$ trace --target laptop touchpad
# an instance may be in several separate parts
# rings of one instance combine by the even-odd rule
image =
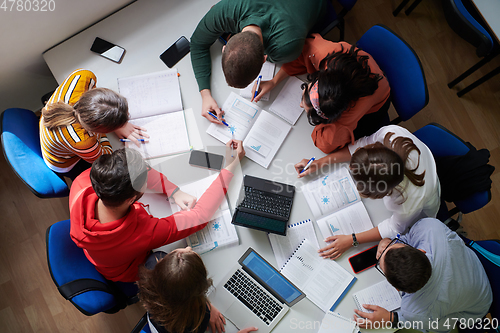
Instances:
[[[230,319],[240,330],[246,328],[250,326],[258,326],[258,318],[247,308],[242,304],[237,301],[230,306],[228,310],[224,312],[225,317]]]

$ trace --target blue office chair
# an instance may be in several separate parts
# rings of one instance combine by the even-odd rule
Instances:
[[[72,240],[70,236],[70,220],[66,220],[55,223],[47,229],[46,238],[47,261],[50,273],[53,280],[62,296],[69,301],[80,311],[84,314],[90,316],[101,312],[110,313],[115,313],[129,305],[138,301],[137,293],[138,289],[135,283],[114,283],[105,279],[96,269],[94,265],[87,259],[82,249],[77,246]]]
[[[393,12],[393,16],[397,16],[402,9],[411,1],[409,0],[403,0],[400,4]],[[408,15],[419,5],[422,0],[416,0],[405,10],[405,14]]]
[[[500,274],[500,240],[493,240],[473,241],[462,236],[461,236],[467,246],[468,246],[475,252],[482,264],[489,279],[493,295],[493,301],[489,310],[489,313],[493,319],[500,321],[500,284],[499,280]],[[481,332],[500,332],[500,328],[498,326],[488,330],[484,329],[474,331]],[[473,330],[459,330],[459,332],[473,332]],[[467,267],[463,268],[467,270]]]
[[[131,332],[132,333],[151,333],[151,332],[147,319],[147,313],[145,313],[141,318],[134,328]]]
[[[0,121],[1,127],[1,138],[2,146],[6,161],[7,161],[18,176],[36,196],[43,198],[65,197],[69,195],[69,190],[67,184],[46,165],[42,157],[39,134],[39,119],[32,111],[18,108],[12,108],[6,110],[2,113]]]
[[[412,133],[423,142],[431,151],[434,157],[459,156],[465,155],[470,149],[468,145],[460,138],[439,124],[431,123]],[[491,199],[491,190],[486,191],[477,192],[464,199],[454,201],[455,207],[448,211],[443,199],[440,208],[437,218],[444,222],[448,221],[453,216],[461,213],[466,214],[478,210],[487,204]],[[449,224],[450,228],[456,230],[460,226],[453,222]]]
[[[357,46],[371,55],[385,74],[389,83],[391,90],[391,100],[398,115],[399,116],[390,123],[395,124],[409,119],[427,105],[429,100],[429,96],[424,72],[419,57],[411,47],[399,36],[387,27],[383,25],[379,24],[370,28],[357,42]]]
[[[332,0],[326,0],[327,4],[327,8],[326,13],[324,18],[319,22],[311,29],[310,33],[320,33],[323,37],[332,30],[337,27],[340,33],[339,36],[339,40],[343,41],[345,37],[345,22],[344,17],[353,7],[356,4],[357,0],[336,0],[343,8],[339,14],[336,12],[331,1]]]
[[[469,0],[442,0],[445,17],[451,29],[457,33],[462,38],[469,43],[476,47],[476,53],[478,57],[484,58],[447,85],[451,88],[490,61],[500,53],[500,48],[498,44],[486,28],[487,24],[482,19]],[[460,97],[497,74],[500,73],[500,66],[499,66],[467,87],[457,92],[457,95]]]

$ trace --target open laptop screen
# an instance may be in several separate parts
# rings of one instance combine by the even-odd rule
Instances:
[[[266,288],[290,307],[301,299],[305,297],[305,295],[301,290],[296,287],[273,267],[252,249],[250,248],[241,259],[240,263],[248,273],[261,282],[263,286],[269,286]]]

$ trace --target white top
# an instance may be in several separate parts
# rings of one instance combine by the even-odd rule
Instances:
[[[423,186],[416,186],[408,180],[406,176],[399,185],[404,191],[404,199],[397,190],[382,199],[387,209],[392,212],[392,216],[379,224],[378,229],[382,238],[394,238],[398,234],[404,234],[418,220],[424,217],[436,217],[440,204],[440,186],[437,174],[435,162],[432,154],[428,147],[415,136],[406,129],[396,125],[390,125],[381,128],[375,133],[370,136],[361,138],[354,143],[347,146],[351,155],[360,147],[378,142],[383,143],[385,137],[387,133],[391,132],[395,133],[390,140],[391,141],[397,137],[404,137],[411,138],[420,151],[420,162],[418,152],[414,150],[410,154],[406,163],[406,167],[413,168],[419,163],[416,174],[425,173]]]

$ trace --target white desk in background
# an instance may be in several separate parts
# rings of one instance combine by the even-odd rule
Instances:
[[[181,36],[190,37],[198,22],[216,1],[212,0],[138,0],[138,1],[44,53],[44,58],[59,84],[75,69],[82,68],[91,70],[97,75],[97,86],[106,87],[117,91],[117,78],[159,71],[167,68],[158,56]],[[314,146],[310,137],[313,127],[308,124],[306,116],[302,114],[296,125],[292,129],[270,166],[268,170],[247,159],[242,159],[242,173],[295,185],[297,189],[290,220],[297,222],[312,218],[312,214],[300,190],[303,180],[298,180],[293,165],[303,158],[320,157],[324,155]],[[272,264],[276,263],[267,235],[260,231],[239,227],[237,229],[240,240],[240,246],[212,251],[203,255],[203,259],[216,285],[225,273],[249,247],[253,247]],[[190,58],[187,56],[175,66],[181,75],[179,79],[184,109],[193,108],[202,140],[205,146],[222,146],[219,142],[205,132],[210,123],[200,115],[201,107],[201,98],[191,65]],[[318,328],[306,329],[306,325],[313,325],[314,320],[320,323],[325,314],[306,298],[294,306],[273,331],[277,333],[302,332],[317,332]],[[359,278],[335,310],[346,317],[353,317],[355,305],[351,294],[384,279],[382,275],[372,268],[355,276]],[[212,94],[221,107],[231,90],[240,93],[235,89],[228,87],[223,76],[220,62],[222,45],[217,42],[211,47],[212,59]],[[116,64],[90,51],[93,40],[97,36],[126,48],[126,53],[121,64]],[[188,154],[172,159],[176,161],[184,158],[186,165],[166,159],[152,161],[152,165],[159,164],[159,169],[166,174],[171,181],[179,184],[186,183]],[[372,220],[375,226],[389,216],[381,200],[363,200]],[[228,194],[232,210],[240,189],[242,179],[240,174],[233,179]],[[347,258],[359,251],[367,248],[374,244],[363,244],[355,250],[351,248],[337,261],[351,273]],[[269,102],[258,102],[264,109],[268,109],[283,84],[272,91]],[[204,176],[197,171],[193,171],[193,181]],[[320,232],[316,229],[320,244],[324,246]],[[173,169],[180,170],[177,174]]]

